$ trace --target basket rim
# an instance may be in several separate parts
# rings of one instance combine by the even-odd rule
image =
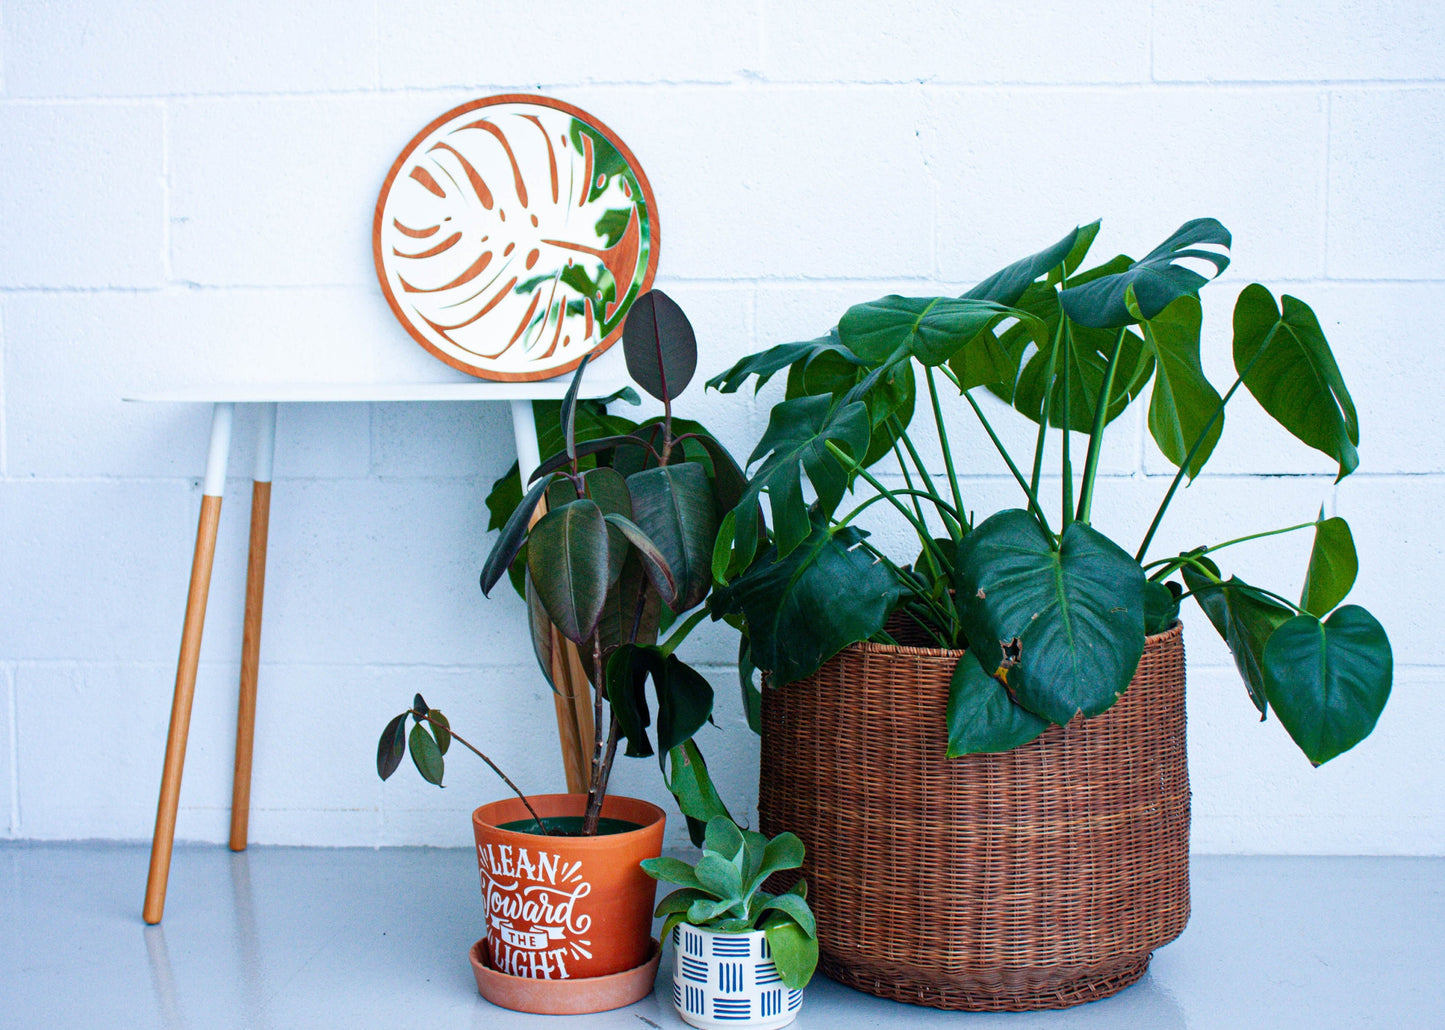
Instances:
[[[886,654],[935,658],[959,658],[968,652],[964,649],[949,649],[877,643],[869,641],[858,641],[845,646],[834,657],[847,651],[854,650],[865,653]],[[1145,647],[1167,644],[1174,638],[1182,635],[1183,624],[1181,619],[1177,618],[1169,628],[1158,634],[1145,635]]]

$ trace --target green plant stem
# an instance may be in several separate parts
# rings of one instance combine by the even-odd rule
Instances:
[[[881,495],[887,499],[916,530],[925,548],[937,552],[937,546],[925,524],[917,520],[894,494],[899,491],[891,491],[874,477],[848,454],[831,441],[825,441],[825,445],[836,458],[847,463]],[[942,563],[942,556],[935,553],[934,557]]]
[[[880,500],[887,500],[889,496],[904,495],[911,495],[915,500],[920,497],[926,500],[935,501],[931,496],[917,489],[906,489],[890,490],[886,493],[876,494],[872,497],[868,498],[837,521],[837,525],[846,525],[857,515],[870,506]],[[937,501],[941,512],[952,513],[952,508],[942,501]],[[920,520],[917,524],[927,525]]]
[[[1190,552],[1187,558],[1196,558],[1241,543],[1288,533],[1317,526],[1318,522],[1312,521],[1288,527],[1246,535],[1217,544],[1200,548]],[[1156,573],[1152,578],[1164,576],[1190,562],[1185,560],[1186,556],[1180,556],[1169,558],[1163,558],[1146,564],[1142,567],[1147,571],[1158,566],[1167,566],[1162,573]]]
[[[528,799],[512,780],[485,754],[446,725],[446,727],[451,739],[463,745],[483,760],[506,784],[519,798],[536,823],[540,831],[545,831],[545,825],[531,805]],[[424,720],[434,728],[442,725],[432,718],[429,711],[425,716],[418,710],[413,708],[410,713],[415,718]]]
[[[1027,497],[1030,509],[1053,545],[1057,546],[1057,538],[1050,528],[1038,502],[1036,493],[1031,490],[989,423],[978,404],[967,391],[964,396],[973,409],[997,450]]]
[[[1217,406],[1209,421],[1205,425],[1179,467],[1155,515],[1135,556],[1136,561],[1142,563],[1148,548],[1162,521],[1164,515],[1193,459],[1217,421],[1222,415],[1227,404],[1257,360],[1257,355],[1237,378]],[[1264,349],[1260,348],[1259,354],[1264,353]]]
[[[916,514],[920,522],[926,523],[926,518],[916,491],[914,487],[912,477],[903,458],[902,451],[895,437],[891,448],[897,461]]]
[[[925,374],[947,474],[956,510],[962,511],[964,506],[961,497],[961,493],[956,474],[932,367],[925,365]]]
[[[938,623],[952,635],[956,635],[955,613],[942,608],[930,597],[914,590],[913,595],[922,604],[928,608]],[[890,559],[882,552],[865,540],[860,542],[860,546],[873,555],[881,564],[890,569],[901,582],[910,582],[909,577]]]
[[[1066,530],[1074,518],[1073,491],[1073,481],[1071,461],[1071,378],[1070,374],[1071,360],[1071,333],[1068,327],[1068,317],[1061,312],[1061,325],[1064,329],[1065,344],[1063,350],[1063,377],[1062,400],[1063,409],[1061,451],[1061,531]]]
[[[890,416],[890,420],[897,434],[894,444],[901,441],[913,462],[924,488],[929,494],[936,506],[941,506],[945,504],[934,486],[931,476],[901,422],[894,416]],[[956,541],[961,538],[964,521],[964,509],[957,510],[958,521],[957,525],[950,525],[945,517],[945,524],[949,527],[950,536]],[[939,507],[940,512],[944,511],[944,507]]]
[[[702,619],[708,615],[708,610],[704,607],[698,610],[673,631],[659,648],[664,656],[671,655]]]
[[[1091,430],[1076,520],[1088,524],[1091,517],[1091,509],[1098,466],[1102,449],[1102,439],[1107,417],[1107,412],[1119,358],[1127,327],[1120,329],[1110,356],[1103,384],[1096,405],[1093,424]]]

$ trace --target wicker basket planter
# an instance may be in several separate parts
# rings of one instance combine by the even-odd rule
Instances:
[[[1138,671],[1124,697],[1102,716],[1051,729],[1030,744],[1003,754],[946,759],[945,708],[952,669],[961,652],[867,644],[851,645],[807,679],[764,693],[760,813],[764,833],[793,829],[806,843],[809,899],[818,917],[822,972],[836,980],[881,997],[947,1009],[1006,1010],[1061,1008],[1114,994],[1143,976],[1152,951],[1179,936],[1188,920],[1189,789],[1185,748],[1184,653],[1180,626],[1148,639]]]

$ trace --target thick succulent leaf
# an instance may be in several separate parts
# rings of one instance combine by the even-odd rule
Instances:
[[[552,480],[552,476],[546,476],[533,484],[508,518],[481,572],[480,581],[482,592],[487,596],[517,555],[528,538],[528,523]]]
[[[426,781],[441,787],[444,771],[444,761],[437,744],[421,723],[414,724],[408,738],[410,754],[418,771]]]
[[[1050,722],[1014,703],[1003,685],[990,675],[971,654],[966,654],[958,660],[952,677],[946,715],[949,735],[947,757],[957,757],[968,754],[1002,752],[1029,742],[1048,729]]]
[[[820,514],[807,539],[781,560],[774,547],[767,550],[738,578],[713,594],[713,617],[741,613],[746,619],[752,660],[758,668],[770,673],[772,686],[779,687],[811,674],[847,644],[867,639],[881,629],[899,596],[900,584],[890,570],[859,544],[868,535],[854,526],[829,526]]]
[[[408,713],[404,712],[389,721],[379,738],[377,753],[377,771],[382,780],[388,779],[398,768],[406,752],[406,741],[405,722]]]
[[[774,897],[763,905],[761,911],[778,911],[787,915],[809,936],[816,936],[816,924],[814,916],[805,899],[797,894],[786,893]]]
[[[591,636],[599,620],[610,583],[608,528],[599,505],[589,499],[579,499],[548,512],[533,526],[529,539],[528,570],[547,613],[562,635],[579,644]]]
[[[823,513],[830,516],[840,503],[849,483],[849,471],[826,447],[832,441],[854,459],[861,460],[868,451],[872,428],[866,405],[860,401],[835,406],[828,396],[805,396],[781,402],[772,409],[769,425],[747,464],[762,461],[736,509],[736,559],[745,566],[756,552],[757,535],[745,531],[744,518],[749,517],[763,490],[767,490],[773,518],[773,531],[779,554],[785,557],[808,536],[811,528],[809,506],[803,495],[802,476],[806,474],[816,493]]]
[[[1145,319],[1131,292],[1126,300],[1131,312],[1140,317],[1146,345],[1155,360],[1154,385],[1148,415],[1149,430],[1164,455],[1177,467],[1182,465],[1196,441],[1203,433],[1204,441],[1191,459],[1185,474],[1191,479],[1197,475],[1210,456],[1221,434],[1224,422],[1221,397],[1205,377],[1200,360],[1200,331],[1202,323],[1202,310],[1198,297],[1191,295],[1181,296],[1156,316]]]
[[[672,574],[676,587],[676,600],[668,603],[674,612],[681,613],[701,603],[711,586],[711,556],[717,534],[718,518],[712,487],[702,466],[687,462],[643,470],[628,477],[627,484],[633,503],[632,520],[658,548]]]
[[[617,514],[608,513],[605,517],[610,526],[620,531],[628,544],[635,548],[642,562],[648,578],[664,603],[671,605],[676,599],[676,582],[664,555],[651,539],[633,522]]]
[[[871,366],[891,362],[895,355],[908,354],[926,366],[943,364],[972,339],[992,329],[1005,319],[1020,318],[1028,324],[1033,322],[1014,308],[991,301],[971,298],[907,298],[891,294],[881,299],[853,306],[843,316],[838,326],[842,344]],[[1042,334],[1042,327],[1035,326],[1035,331]]]
[[[1240,293],[1234,313],[1234,363],[1247,388],[1265,410],[1292,435],[1335,460],[1339,468],[1337,482],[1358,466],[1359,427],[1354,405],[1334,357],[1314,312],[1300,300],[1284,294],[1281,311],[1267,288],[1254,283]]]
[[[1178,617],[1183,589],[1179,583],[1173,581],[1165,582],[1151,580],[1146,583],[1144,598],[1146,636],[1162,633],[1173,625]]]
[[[1189,565],[1181,570],[1186,585],[1230,650],[1250,698],[1263,719],[1268,710],[1263,661],[1266,644],[1276,629],[1293,616],[1294,612],[1235,577],[1221,583],[1217,567],[1207,559],[1199,559],[1210,571],[1210,577]]]
[[[780,977],[789,988],[800,990],[805,987],[815,971],[818,961],[819,946],[816,937],[809,934],[786,913],[769,913],[761,928],[764,932]]]
[[[657,857],[642,860],[640,864],[644,872],[656,880],[678,884],[685,888],[703,891],[692,866],[678,859],[669,857]],[[655,915],[662,915],[661,905]],[[674,892],[670,898],[682,892]]]
[[[1091,717],[1105,711],[1126,691],[1143,651],[1143,572],[1130,555],[1088,525],[1076,521],[1065,529],[1057,551],[1034,517],[1021,509],[1001,511],[973,528],[958,544],[955,572],[959,612],[966,637],[981,666],[1005,683],[1016,702],[1053,722],[1064,725],[1079,712]]]
[[[654,912],[654,918],[686,912],[693,902],[700,900],[716,900],[699,888],[683,887],[669,893],[658,904]],[[656,858],[642,861],[643,869],[647,871],[647,862],[656,862]],[[666,939],[667,934],[663,934],[662,939]],[[660,879],[667,879],[664,877],[654,877]]]
[[[785,830],[766,843],[763,852],[761,865],[756,874],[760,879],[764,879],[779,871],[800,868],[803,864],[805,851],[803,843],[797,835]]]
[[[724,898],[716,900],[701,899],[693,902],[689,907],[686,917],[686,921],[697,926],[711,926],[715,920],[741,904],[741,899]]]
[[[1390,642],[1382,626],[1368,611],[1356,605],[1345,605],[1323,622],[1310,615],[1297,615],[1280,626],[1270,638],[1264,653],[1265,691],[1283,726],[1312,763],[1318,766],[1354,746],[1370,734],[1390,694],[1393,664]]]
[[[696,372],[697,346],[694,330],[681,308],[662,291],[654,289],[637,297],[627,314],[623,330],[624,355],[630,376],[640,387],[659,400],[669,401],[682,393]]]
[[[1075,253],[1081,242],[1085,251],[1100,227],[1097,221],[1086,227],[1077,227],[1059,241],[1047,248],[1012,264],[990,276],[962,295],[964,298],[990,301],[1006,306],[1014,306],[1030,285],[1071,259],[1070,271],[1083,259],[1083,253]]]
[[[730,818],[718,816],[709,821],[706,828],[704,842],[705,850],[717,853],[727,860],[736,864],[738,856],[744,849],[744,839],[740,830]]]
[[[1154,370],[1153,358],[1139,335],[1126,329],[1121,342],[1118,329],[1095,329],[1070,323],[1061,335],[1059,331],[1062,314],[1058,291],[1046,284],[1034,284],[1017,304],[1039,318],[1046,331],[1041,345],[1023,324],[1011,326],[997,341],[1003,357],[987,357],[988,363],[1002,363],[1002,371],[1016,370],[1016,377],[991,383],[985,371],[971,371],[965,360],[989,347],[990,335],[973,342],[950,364],[956,374],[967,373],[977,382],[962,381],[964,386],[984,385],[1036,423],[1043,417],[1045,391],[1050,391],[1049,420],[1055,427],[1064,425],[1063,393],[1066,374],[1069,387],[1068,425],[1077,432],[1090,432],[1111,353],[1117,342],[1120,352],[1106,414],[1106,423],[1118,417],[1144,388]]]
[[[1316,523],[1314,540],[1301,598],[1301,607],[1314,616],[1321,618],[1343,601],[1354,584],[1358,570],[1358,559],[1351,532],[1346,521],[1340,517],[1325,519],[1321,510],[1321,520]]]
[[[717,815],[732,819],[708,774],[705,761],[694,741],[689,740],[668,752],[668,766],[664,773],[666,781],[688,823],[690,837],[694,846],[701,847],[704,839],[706,823]]]
[[[645,758],[655,752],[646,730],[652,723],[645,690],[646,683],[651,680],[657,700],[657,728],[659,748],[666,755],[689,739],[706,723],[712,711],[713,693],[707,679],[673,655],[664,656],[658,647],[626,643],[617,648],[608,660],[606,671],[607,696],[627,743],[626,755]]]
[[[741,870],[734,862],[716,853],[705,851],[695,868],[697,879],[702,888],[711,893],[721,901],[734,904],[742,900]]]
[[[709,387],[724,393],[736,392],[750,376],[756,376],[755,391],[760,390],[773,375],[800,362],[806,362],[823,353],[834,352],[841,358],[861,366],[864,362],[841,344],[837,328],[817,339],[777,345],[761,352],[744,357],[722,373],[707,382]]]
[[[1130,324],[1139,318],[1152,319],[1181,296],[1196,294],[1210,279],[1180,261],[1191,261],[1213,265],[1212,278],[1223,272],[1229,263],[1229,257],[1217,250],[1203,249],[1208,246],[1228,249],[1231,244],[1230,232],[1213,218],[1188,221],[1146,256],[1123,270],[1064,290],[1061,295],[1062,304],[1069,318],[1080,325],[1097,328],[1117,328]],[[1142,315],[1131,314],[1126,300],[1126,294],[1132,288]]]

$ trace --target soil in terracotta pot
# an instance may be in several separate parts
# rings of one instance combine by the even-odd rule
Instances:
[[[543,829],[538,830],[536,821],[529,818],[500,824],[499,829],[539,836],[574,837],[582,837],[583,816],[554,816],[542,818]],[[625,820],[610,818],[601,818],[598,823],[597,836],[602,836],[633,831],[641,828],[639,824]]]

